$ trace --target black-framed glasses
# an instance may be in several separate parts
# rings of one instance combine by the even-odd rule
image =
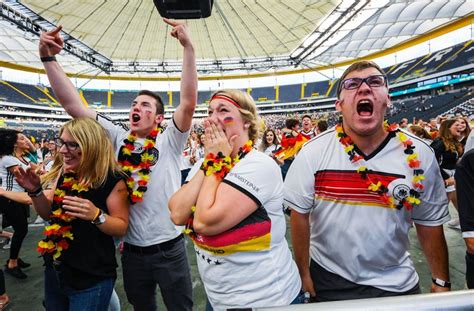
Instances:
[[[374,75],[364,78],[349,78],[342,81],[341,82],[341,89],[343,88],[347,90],[351,90],[359,88],[364,82],[369,86],[372,87],[381,87],[387,84],[387,78],[383,75]]]
[[[74,151],[78,149],[79,148],[79,144],[75,142],[65,141],[60,138],[57,138],[55,141],[56,146],[59,148],[60,148],[64,145],[65,145],[67,150],[70,151]]]

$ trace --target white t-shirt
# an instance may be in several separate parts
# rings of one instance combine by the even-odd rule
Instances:
[[[280,148],[280,146],[278,145],[272,145],[268,147],[262,152],[265,154],[269,156],[274,152]]]
[[[7,155],[0,158],[0,173],[1,187],[7,191],[24,192],[24,188],[19,185],[16,180],[14,175],[8,169],[16,166],[19,166],[26,170],[28,166],[20,161],[17,157]]]
[[[465,154],[468,150],[474,149],[474,131],[473,129],[467,139],[464,151]]]
[[[410,211],[389,208],[380,195],[367,189],[367,182],[356,170],[362,165],[373,171],[368,176],[373,181],[379,180],[388,185],[389,195],[395,198],[403,198],[412,187],[411,182],[413,170],[408,167],[403,147],[398,138],[389,136],[374,153],[353,164],[332,129],[307,142],[298,155],[289,170],[285,180],[284,205],[300,213],[310,213],[310,254],[312,259],[327,270],[357,284],[373,286],[387,291],[398,292],[406,291],[414,287],[419,279],[408,251],[409,244],[408,233],[414,222],[426,226],[438,226],[449,220],[448,203],[442,177],[432,149],[420,139],[405,132],[413,142],[421,163],[425,178],[423,182],[425,188],[420,197],[422,203]]]
[[[235,308],[267,307],[289,305],[297,296],[301,288],[301,282],[296,265],[292,258],[285,236],[286,224],[282,208],[283,192],[283,183],[280,169],[272,159],[260,152],[252,150],[228,173],[223,182],[242,192],[257,203],[257,210],[233,228],[214,236],[190,235],[194,242],[199,271],[209,300],[215,310]],[[188,177],[188,181],[197,173],[202,163],[201,159],[193,168]]]
[[[161,243],[172,239],[181,234],[182,228],[174,225],[171,221],[168,206],[168,201],[171,196],[180,186],[181,182],[180,163],[181,159],[180,157],[190,131],[180,132],[172,120],[165,131],[158,134],[153,152],[155,156],[158,160],[152,166],[148,186],[148,190],[144,193],[143,201],[130,206],[129,215],[129,225],[127,233],[124,238],[125,242],[142,247]],[[124,125],[120,123],[114,122],[99,113],[97,117],[98,122],[109,132],[118,159],[120,160],[121,153],[120,150],[129,134],[128,128]],[[135,149],[132,154],[139,163],[144,139],[136,139],[135,144]],[[133,172],[133,178],[138,181],[137,172]],[[135,187],[139,187],[136,183]]]

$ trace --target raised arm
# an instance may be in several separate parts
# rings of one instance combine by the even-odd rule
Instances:
[[[184,132],[189,130],[191,126],[193,116],[197,102],[197,85],[198,81],[196,68],[195,53],[193,45],[188,30],[187,25],[178,23],[164,18],[164,22],[173,27],[171,32],[171,36],[177,39],[183,47],[183,60],[181,80],[180,91],[180,103],[174,114],[174,120],[179,130]]]
[[[85,117],[96,118],[96,112],[84,106],[76,89],[59,64],[56,60],[51,60],[51,58],[58,54],[63,49],[64,43],[60,33],[62,26],[59,26],[52,31],[45,32],[40,35],[39,54],[43,62],[44,67],[50,83],[53,90],[60,103],[69,115],[74,118],[81,117]]]

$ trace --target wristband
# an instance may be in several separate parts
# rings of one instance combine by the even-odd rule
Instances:
[[[40,186],[38,189],[31,192],[27,192],[28,196],[31,197],[38,197],[43,194],[43,190]]]
[[[436,285],[441,287],[450,288],[451,288],[451,283],[447,281],[437,278],[432,278],[432,282]]]
[[[98,207],[97,210],[97,211],[94,217],[91,222],[95,222],[99,216],[99,215],[101,211]]]
[[[57,61],[55,56],[45,56],[47,57],[42,57],[40,58],[41,62],[46,62]]]

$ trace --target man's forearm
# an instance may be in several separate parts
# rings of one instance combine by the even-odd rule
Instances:
[[[51,86],[57,98],[67,113],[73,117],[88,117],[95,118],[96,112],[85,107],[76,89],[70,80],[66,75],[59,63],[55,61],[43,62]]]
[[[442,226],[429,227],[417,224],[416,227],[419,240],[428,262],[433,278],[438,278],[449,282],[449,263],[447,246]]]
[[[309,240],[310,236],[309,215],[307,214],[301,214],[292,210],[291,215],[291,236],[293,249],[295,257],[295,261],[298,267],[299,272],[301,277],[308,276],[309,274]]]

